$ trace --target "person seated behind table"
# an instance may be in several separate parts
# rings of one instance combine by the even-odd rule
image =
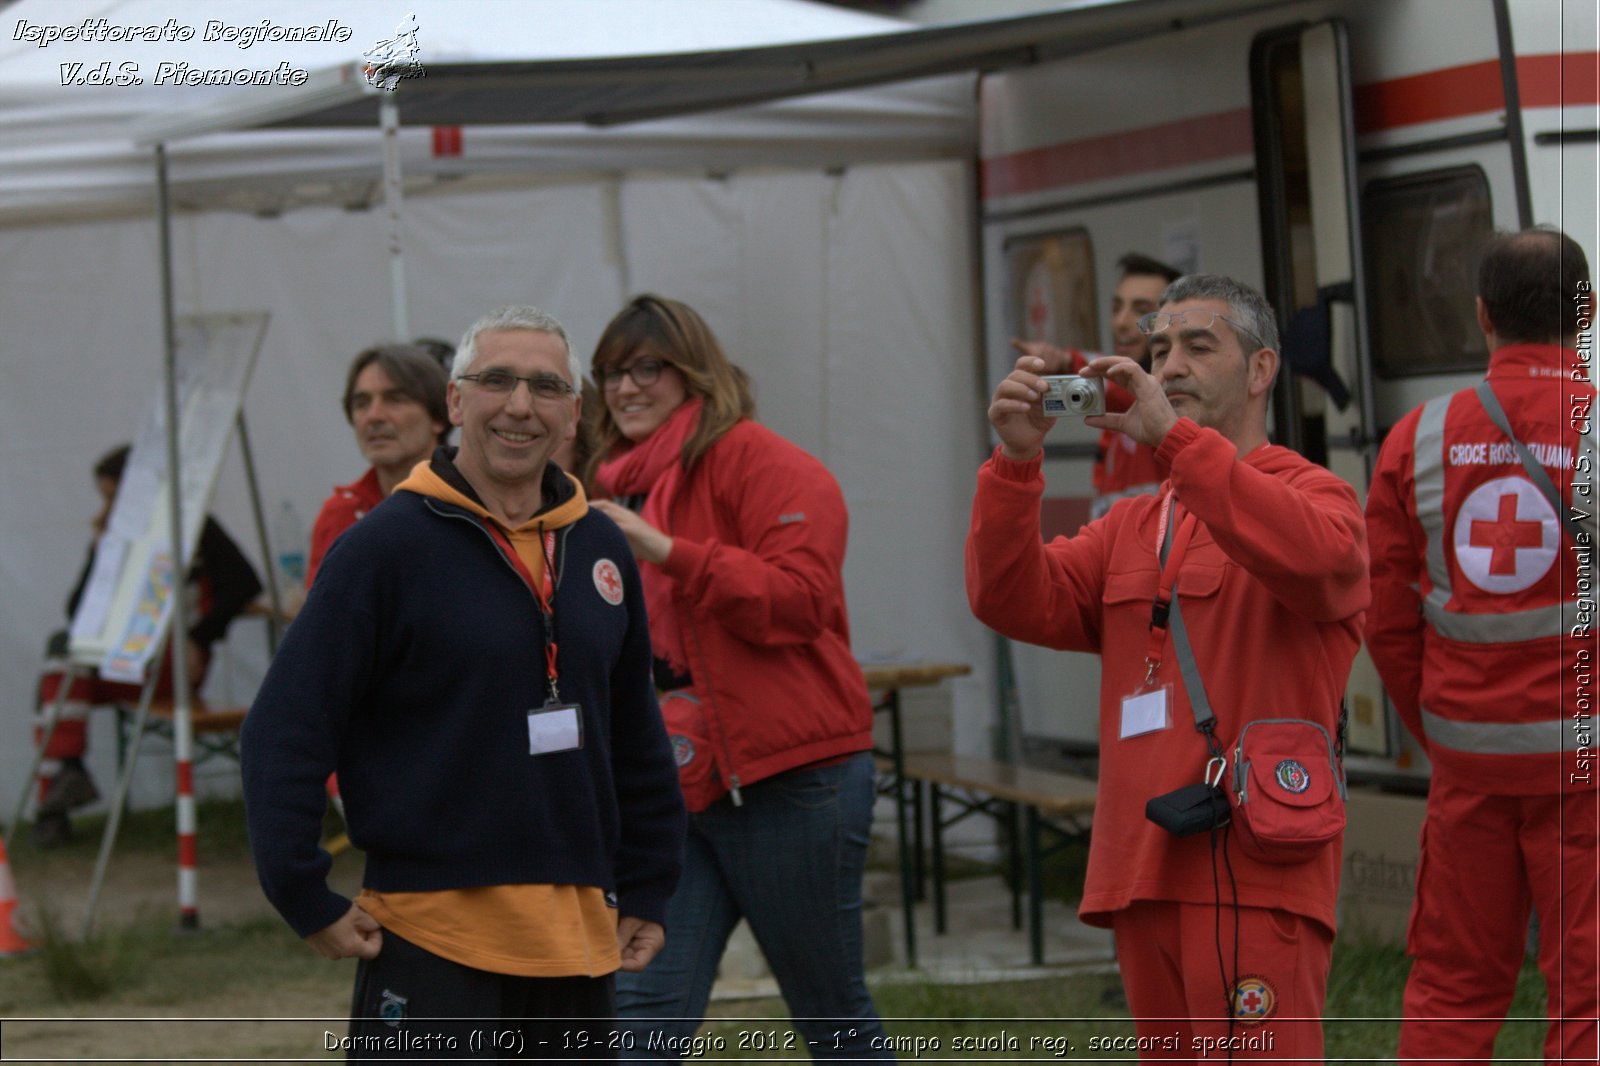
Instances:
[[[333,541],[380,502],[448,437],[450,428],[446,401],[447,377],[434,355],[415,345],[393,344],[371,347],[359,353],[350,364],[342,403],[360,451],[372,466],[359,480],[335,488],[323,505],[313,525],[306,575],[308,589]]]
[[[93,671],[75,678],[62,704],[54,731],[45,739],[46,713],[57,697],[68,666],[69,631],[54,632],[48,643],[46,669],[39,682],[36,708],[35,743],[46,745],[39,773],[35,842],[48,848],[71,838],[69,811],[96,801],[99,794],[83,763],[87,748],[87,712],[92,706],[119,703],[136,704],[142,696],[142,685],[109,681]],[[196,555],[187,577],[187,588],[198,601],[198,620],[189,628],[187,666],[191,687],[197,691],[205,679],[212,645],[224,636],[229,625],[262,591],[261,579],[239,548],[215,520],[208,515],[203,526]],[[131,447],[124,444],[103,455],[92,469],[104,505],[91,523],[95,534],[84,566],[67,603],[68,619],[75,615],[94,565],[98,541],[110,517]],[[172,698],[170,649],[156,690],[156,699]]]

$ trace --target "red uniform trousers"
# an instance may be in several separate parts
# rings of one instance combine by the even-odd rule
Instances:
[[[1213,905],[1149,900],[1136,902],[1115,915],[1113,927],[1121,975],[1139,1038],[1141,1061],[1208,1059],[1226,1061],[1230,1040],[1233,1060],[1323,1060],[1322,1015],[1331,960],[1332,933],[1317,921],[1282,910],[1224,905],[1220,911]],[[1230,1027],[1223,972],[1226,968],[1233,990],[1235,1020]],[[1235,913],[1238,936],[1237,965],[1234,953]]]
[[[83,757],[87,750],[87,714],[92,707],[120,704],[132,707],[137,705],[142,695],[143,685],[111,681],[100,677],[96,671],[76,676],[60,708],[60,715],[45,747],[38,781],[39,797],[43,801],[62,759]],[[37,719],[34,730],[35,746],[45,743],[45,721],[49,710],[57,698],[66,675],[65,666],[55,665],[41,675],[38,686]],[[154,698],[160,700],[173,699],[171,660],[170,651],[165,660]]]
[[[1399,1057],[1449,1061],[1489,1061],[1523,962],[1531,907],[1539,915],[1539,965],[1547,984],[1550,1024],[1544,1047],[1546,1062],[1596,1062],[1600,1003],[1600,936],[1600,895],[1597,891],[1597,793],[1525,796],[1486,795],[1450,786],[1435,775],[1428,799],[1416,893],[1407,946],[1415,959],[1404,995]]]

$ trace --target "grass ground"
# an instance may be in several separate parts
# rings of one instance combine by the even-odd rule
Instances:
[[[9,1062],[71,1057],[116,1061],[216,1061],[339,1058],[324,1048],[325,1033],[342,1034],[354,963],[328,963],[309,950],[258,900],[197,936],[174,936],[170,907],[120,901],[105,914],[87,943],[76,940],[76,913],[54,910],[42,900],[32,908],[43,920],[42,950],[31,956],[0,960],[0,1057]],[[1068,1058],[1080,1061],[1128,1060],[1130,1052],[1097,1055],[1089,1050],[1091,1037],[1133,1035],[1115,974],[1081,974],[1029,981],[953,986],[895,980],[875,983],[874,995],[892,1036],[923,1043],[923,1058],[953,1061]],[[1393,1059],[1406,961],[1397,948],[1337,943],[1325,1014],[1329,1061],[1387,1061]],[[781,1000],[721,1002],[705,1028],[709,1059],[804,1059],[803,1050],[785,1051],[790,1032]],[[1528,967],[1497,1049],[1500,1061],[1538,1061],[1543,1030],[1542,980]],[[222,803],[201,809],[203,857],[202,884],[218,885],[222,867],[249,863],[236,807]],[[119,842],[117,864],[134,865],[142,858],[165,870],[164,885],[170,894],[171,811],[135,814]],[[87,832],[66,850],[35,853],[20,834],[11,859],[32,886],[81,875],[97,844]],[[951,1056],[957,1037],[995,1041],[1002,1034],[1019,1042],[1014,1056],[983,1049]]]

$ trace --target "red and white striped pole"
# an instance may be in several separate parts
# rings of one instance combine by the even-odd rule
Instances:
[[[188,702],[181,693],[174,714],[176,793],[176,824],[177,830],[179,927],[186,930],[199,929],[197,874],[198,852],[196,801],[194,786],[192,723]],[[185,694],[188,687],[185,683],[179,687]]]
[[[157,144],[156,151],[162,268],[163,326],[165,346],[165,416],[168,476],[167,486],[170,544],[173,560],[169,638],[173,676],[174,707],[173,724],[177,786],[176,811],[178,846],[178,891],[181,929],[198,929],[196,818],[193,783],[192,691],[188,642],[187,566],[190,557],[184,542],[183,487],[180,465],[180,429],[183,417],[179,401],[176,328],[173,294],[170,210],[165,144]]]

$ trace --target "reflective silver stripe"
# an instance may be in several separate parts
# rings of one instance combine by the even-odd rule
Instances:
[[[1426,537],[1425,562],[1434,593],[1429,598],[1439,597],[1438,602],[1443,605],[1451,595],[1450,577],[1444,547],[1444,425],[1452,396],[1446,395],[1427,401],[1422,408],[1415,431],[1413,467],[1415,510]]]
[[[1462,722],[1443,718],[1422,707],[1421,714],[1425,733],[1430,743],[1464,753],[1505,755],[1558,753],[1564,750],[1574,751],[1579,748],[1580,730],[1574,728],[1575,720],[1558,719],[1529,723],[1504,723]],[[1583,734],[1593,740],[1592,727],[1584,727],[1590,731]]]
[[[1416,513],[1426,536],[1425,561],[1432,589],[1422,603],[1425,619],[1441,637],[1465,643],[1493,644],[1518,642],[1558,636],[1571,630],[1578,621],[1578,605],[1575,601],[1522,611],[1491,614],[1467,614],[1446,609],[1453,594],[1446,555],[1444,449],[1445,420],[1453,395],[1444,395],[1427,401],[1421,409],[1414,437],[1413,477]]]
[[[1091,501],[1090,519],[1098,518],[1106,514],[1115,503],[1122,499],[1145,495],[1155,495],[1159,493],[1162,482],[1149,482],[1132,485],[1117,492],[1105,494],[1096,497]]]
[[[1493,614],[1467,614],[1446,610],[1443,605],[1449,596],[1436,589],[1424,600],[1423,611],[1426,620],[1441,637],[1465,643],[1512,643],[1556,636],[1574,631],[1581,621],[1593,621],[1594,611],[1593,604],[1585,606],[1587,614],[1580,617],[1580,604],[1576,601],[1523,611]]]

